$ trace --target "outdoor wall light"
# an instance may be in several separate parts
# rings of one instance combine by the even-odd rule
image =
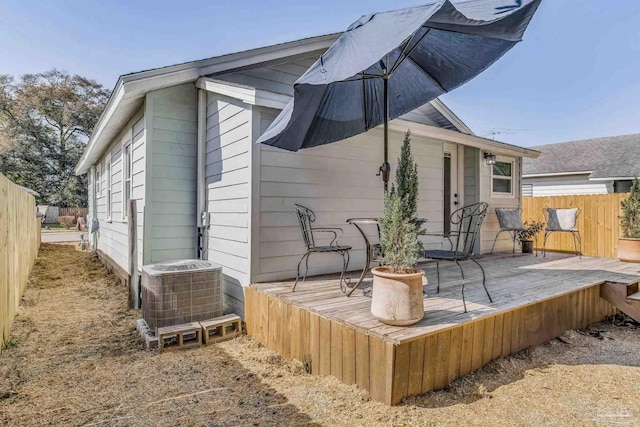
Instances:
[[[496,164],[496,155],[488,152],[484,152],[484,158],[487,165],[491,166]]]

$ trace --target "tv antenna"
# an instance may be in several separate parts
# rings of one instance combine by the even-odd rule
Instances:
[[[528,129],[514,128],[488,128],[485,133],[485,134],[488,138],[490,136],[492,140],[496,140],[496,136],[499,135],[505,135],[517,133],[522,131],[526,131]]]

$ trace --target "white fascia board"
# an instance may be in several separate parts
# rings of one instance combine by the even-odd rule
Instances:
[[[74,171],[77,176],[85,173],[89,170],[91,164],[88,159],[92,153],[96,150],[97,142],[109,120],[124,97],[125,90],[121,79],[119,79],[112,95],[109,99],[106,107],[99,119],[88,142],[81,158],[76,166]]]
[[[332,34],[330,35],[295,41],[221,56],[193,62],[152,70],[131,75],[135,80],[128,83],[127,92],[128,96],[138,96],[147,92],[195,80],[201,76],[222,72],[274,60],[280,58],[298,55],[330,47],[340,34]]]
[[[633,177],[607,177],[603,178],[589,178],[590,181],[603,181],[622,180],[632,180],[635,178]]]
[[[576,171],[574,172],[562,172],[550,173],[528,174],[524,174],[523,177],[524,178],[549,177],[560,176],[587,175],[588,175],[592,173],[592,171]],[[611,178],[606,178],[606,180],[607,180]]]
[[[217,94],[234,98],[248,104],[283,110],[292,97],[288,95],[273,92],[254,88],[249,86],[243,85],[207,78],[199,78],[196,82],[196,87]]]
[[[389,122],[389,129],[394,131],[405,132],[410,128],[412,134],[477,148],[497,154],[501,154],[519,157],[537,158],[541,152],[500,142],[441,128],[407,121],[401,119],[397,119]]]
[[[450,109],[439,99],[437,98],[429,102],[429,103],[441,114],[455,126],[460,132],[471,135],[475,135],[475,133]]]

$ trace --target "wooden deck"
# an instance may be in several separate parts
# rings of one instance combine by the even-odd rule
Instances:
[[[480,258],[487,275],[487,286],[494,302],[490,303],[482,288],[480,271],[472,262],[462,263],[467,281],[465,291],[468,313],[464,313],[460,291],[460,271],[454,263],[440,263],[441,289],[437,295],[435,263],[421,264],[429,281],[427,288],[428,297],[424,301],[425,317],[416,326],[395,327],[382,324],[370,314],[370,300],[357,290],[349,299],[339,291],[338,276],[322,276],[309,278],[292,293],[293,281],[252,284],[245,292],[245,313],[248,333],[264,345],[279,352],[283,357],[310,360],[313,374],[334,376],[348,384],[356,384],[370,391],[372,399],[395,405],[405,396],[442,388],[457,378],[481,367],[493,359],[510,354],[559,336],[566,330],[584,327],[598,321],[615,312],[614,307],[600,297],[600,285],[609,282],[627,284],[637,283],[640,279],[640,265],[621,262],[615,259],[578,257],[561,254],[547,254],[546,258],[525,255],[497,254]],[[363,285],[371,284],[369,277]]]

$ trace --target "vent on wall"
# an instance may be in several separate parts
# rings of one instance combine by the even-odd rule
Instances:
[[[211,319],[223,315],[221,285],[221,266],[206,260],[178,260],[143,266],[142,271],[142,310],[144,319],[150,329],[157,332],[157,328],[191,322]]]

